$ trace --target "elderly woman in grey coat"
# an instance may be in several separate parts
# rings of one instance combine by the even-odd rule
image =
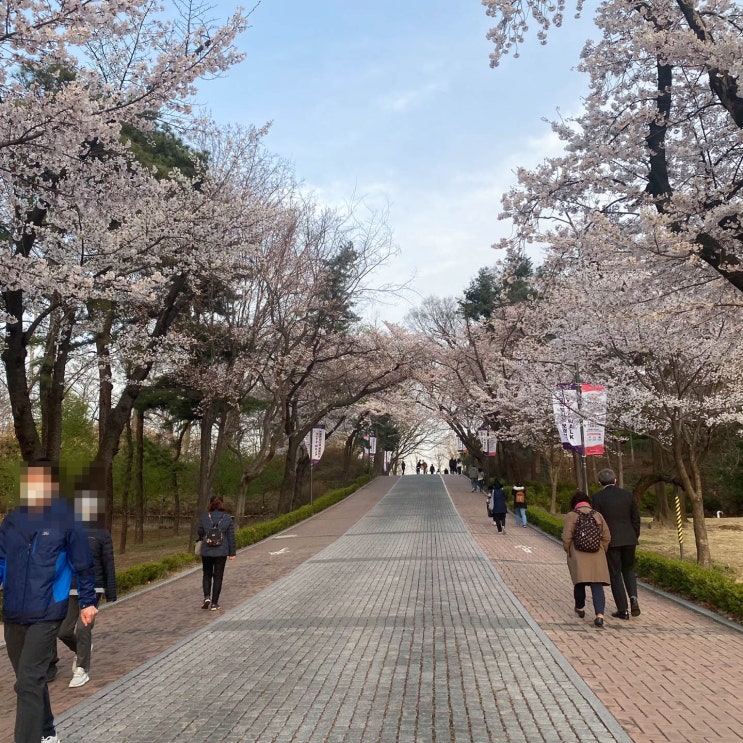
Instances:
[[[610,585],[610,579],[606,555],[611,536],[609,529],[601,514],[592,510],[589,497],[585,493],[577,492],[571,500],[571,509],[565,519],[562,535],[563,546],[567,555],[567,562],[574,588],[575,612],[582,619],[585,615],[586,586],[590,586],[595,614],[594,625],[603,628],[605,605],[604,585]],[[580,512],[592,515],[600,529],[600,549],[595,552],[582,551],[576,548],[575,534]]]

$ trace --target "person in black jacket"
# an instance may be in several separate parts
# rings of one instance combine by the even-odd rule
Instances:
[[[593,508],[603,516],[611,533],[611,540],[606,555],[610,576],[611,591],[618,611],[612,612],[613,617],[628,620],[631,616],[640,616],[640,609],[637,596],[637,580],[634,568],[636,548],[640,533],[640,518],[638,506],[632,493],[616,486],[616,476],[612,469],[603,469],[598,474],[598,479],[603,488],[593,496]]]
[[[87,533],[88,541],[93,557],[95,575],[96,607],[100,601],[101,596],[105,595],[107,602],[117,601],[117,590],[112,537],[109,531],[105,529],[104,502],[95,491],[81,490],[76,493],[75,502],[76,517]],[[70,688],[80,687],[89,681],[92,645],[92,633],[94,622],[84,625],[78,621],[78,590],[74,586],[70,593],[68,612],[59,629],[58,637],[75,655],[72,666],[73,676],[69,684]],[[56,669],[47,675],[56,677]],[[54,663],[59,662],[56,656]]]
[[[224,572],[227,559],[234,560],[236,553],[236,544],[234,524],[232,517],[225,512],[223,499],[219,497],[211,497],[207,513],[202,516],[198,528],[197,541],[202,541],[201,551],[203,575],[203,598],[202,609],[218,610]],[[209,544],[215,540],[210,539],[210,534],[216,524],[220,537],[219,544]]]
[[[59,495],[59,478],[56,466],[47,460],[38,460],[21,471],[21,505],[5,517],[0,528],[0,583],[4,584],[3,606],[4,636],[7,652],[16,676],[15,689],[17,704],[14,738],[15,743],[58,743],[45,675],[54,654],[58,629],[68,610],[68,600],[73,573],[76,577],[79,594],[79,616],[83,626],[91,623],[96,615],[93,561],[85,534],[76,522],[73,510]]]

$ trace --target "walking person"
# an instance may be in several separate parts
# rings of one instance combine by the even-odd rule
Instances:
[[[236,544],[234,524],[232,517],[224,510],[224,500],[220,497],[211,497],[207,513],[202,516],[198,529],[197,541],[202,541],[201,553],[203,576],[203,597],[202,609],[218,610],[223,578],[227,559],[234,560],[236,553]]]
[[[485,475],[484,470],[480,467],[477,471],[477,487],[480,492],[485,492]]]
[[[562,534],[563,547],[567,555],[567,563],[574,586],[574,611],[581,618],[585,617],[586,587],[590,586],[595,617],[594,625],[600,628],[604,626],[605,599],[604,586],[610,584],[610,578],[606,555],[611,536],[610,530],[602,516],[591,507],[590,500],[586,493],[578,492],[571,498],[570,511],[566,517]]]
[[[493,522],[496,526],[499,533],[505,534],[505,528],[507,511],[506,498],[505,492],[500,481],[496,479],[493,486],[490,497],[489,509],[492,515]]]
[[[105,512],[104,501],[92,491],[84,490],[75,495],[75,516],[87,533],[88,542],[93,558],[95,581],[95,606],[99,606],[100,598],[104,595],[108,603],[117,601],[117,590],[112,535],[105,527]],[[70,594],[67,614],[60,627],[58,637],[75,655],[72,666],[73,675],[68,687],[75,688],[85,685],[90,679],[92,644],[92,633],[95,619],[85,626],[79,619],[79,602],[77,586],[73,585]],[[55,657],[54,664],[59,660]]]
[[[0,581],[3,585],[3,615],[6,650],[16,676],[15,691],[17,698],[14,743],[58,743],[49,696],[46,675],[55,652],[58,629],[67,613],[72,574],[76,575],[81,623],[88,626],[96,616],[93,562],[86,534],[76,524],[73,510],[59,497],[59,476],[56,467],[47,460],[38,460],[21,471],[21,504],[5,517],[0,527]]]
[[[471,492],[476,492],[478,485],[477,481],[478,477],[478,470],[477,465],[471,464],[468,469],[468,475],[470,479],[471,487]]]
[[[517,483],[512,487],[512,492],[514,513],[517,524],[525,528],[526,528],[528,524],[526,515],[527,505],[525,487],[522,483]]]
[[[616,486],[616,477],[613,470],[607,468],[598,472],[598,479],[603,488],[593,496],[593,506],[604,518],[611,532],[611,540],[607,554],[607,559],[611,582],[611,591],[617,610],[612,613],[613,617],[627,620],[641,614],[637,594],[637,580],[634,568],[636,547],[639,539],[641,522],[637,504],[632,492]]]
[[[402,461],[401,464],[401,470],[402,476],[404,476],[406,467],[405,461]]]

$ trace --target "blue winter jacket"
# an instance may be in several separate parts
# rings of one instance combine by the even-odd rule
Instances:
[[[4,584],[3,605],[3,620],[10,623],[28,625],[46,621],[57,621],[65,618],[73,573],[77,581],[80,609],[95,604],[95,585],[93,559],[86,534],[75,521],[73,512],[63,504],[58,503],[42,512],[31,512],[25,507],[19,507],[5,517],[0,527],[0,583]]]

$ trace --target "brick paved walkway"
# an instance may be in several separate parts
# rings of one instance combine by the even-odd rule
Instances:
[[[630,741],[625,733],[514,598],[460,519],[440,477],[403,477],[388,495],[340,538],[241,606],[71,710],[60,720],[59,733],[64,741],[195,741],[383,741]]]
[[[740,743],[743,739],[743,696],[740,678],[743,671],[743,634],[651,591],[640,589],[641,616],[628,622],[607,616],[616,609],[607,586],[606,629],[597,631],[592,625],[590,590],[586,618],[582,621],[573,614],[572,590],[562,546],[536,530],[517,528],[510,514],[505,535],[498,535],[485,513],[484,496],[469,493],[469,483],[463,478],[444,478],[457,508],[475,539],[525,608],[631,736],[635,743]]]
[[[589,617],[579,621],[572,612],[571,588],[561,546],[532,529],[516,529],[510,515],[508,534],[500,537],[484,514],[484,496],[469,493],[469,480],[454,476],[442,478],[468,530],[456,517],[437,477],[407,477],[378,508],[374,507],[397,480],[380,478],[341,504],[281,536],[245,550],[228,567],[222,606],[236,608],[223,617],[191,608],[199,603],[200,570],[106,609],[96,626],[93,681],[79,690],[67,690],[67,676],[50,687],[63,743],[105,740],[204,741],[312,740],[499,741],[627,740],[615,718],[636,743],[701,742],[743,742],[743,707],[739,693],[743,656],[743,635],[649,591],[641,592],[642,616],[627,622],[609,619],[603,632],[592,627]],[[0,741],[10,741],[14,703],[9,665],[3,652],[0,661]],[[212,680],[204,673],[202,648],[215,648],[221,669]],[[96,695],[61,716],[59,712],[90,694]],[[565,662],[568,658],[598,700]],[[490,570],[483,551],[500,574]],[[608,590],[607,613],[613,608]]]

